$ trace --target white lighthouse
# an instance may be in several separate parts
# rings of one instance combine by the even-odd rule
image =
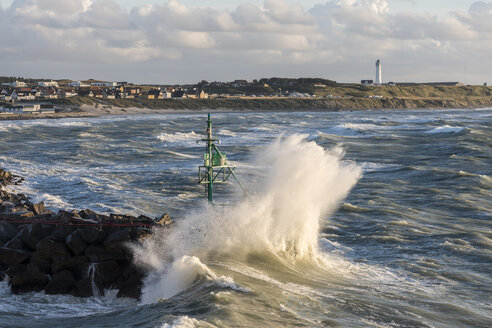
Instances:
[[[378,59],[376,62],[376,75],[375,84],[378,85],[382,85],[382,68],[381,61]]]

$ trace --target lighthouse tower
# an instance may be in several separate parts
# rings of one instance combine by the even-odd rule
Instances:
[[[376,75],[375,84],[378,85],[382,85],[382,68],[381,61],[378,59],[376,62]]]

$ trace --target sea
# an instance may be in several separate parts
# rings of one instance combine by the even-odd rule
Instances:
[[[246,112],[212,113],[214,136],[221,140],[215,144],[227,157],[245,191],[231,177],[228,184],[215,184],[213,206],[207,203],[204,185],[198,184],[198,168],[204,162],[207,112],[12,121],[0,121],[0,166],[26,178],[26,182],[14,188],[51,209],[90,209],[100,212],[158,217],[168,212],[176,223],[173,228],[156,233],[141,246],[134,246],[135,261],[149,269],[140,300],[116,298],[116,291],[106,291],[105,296],[86,298],[38,293],[12,295],[6,281],[0,282],[0,327],[407,327],[492,327],[492,109],[470,109],[462,110],[406,110],[322,112]]]

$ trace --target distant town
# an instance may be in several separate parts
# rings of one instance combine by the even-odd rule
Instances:
[[[202,81],[196,84],[184,85],[139,85],[127,82],[114,82],[95,80],[74,81],[70,80],[39,80],[15,77],[0,77],[0,113],[7,114],[40,113],[55,113],[55,104],[63,103],[63,100],[74,98],[86,98],[97,100],[131,99],[142,101],[168,99],[216,99],[303,98],[310,99],[331,98],[335,99],[359,97],[370,98],[383,98],[383,95],[378,94],[376,86],[370,94],[357,92],[369,86],[382,85],[380,75],[376,84],[371,80],[362,80],[360,84],[341,84],[334,81],[320,78],[299,78],[295,79],[283,78],[264,78],[250,81],[244,80],[236,80],[228,82],[212,82]],[[439,83],[428,83],[423,85],[436,85],[459,86],[459,82],[443,82]],[[332,90],[342,87],[355,91],[338,94]],[[384,85],[393,86],[402,85],[418,85],[414,83],[396,83],[390,82]]]

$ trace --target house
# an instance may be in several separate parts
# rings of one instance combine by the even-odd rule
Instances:
[[[55,110],[53,104],[41,104],[40,107],[40,112],[45,113],[55,113]]]
[[[120,97],[119,95],[120,98],[133,99],[135,98],[135,95],[130,93],[123,92],[119,93]]]
[[[163,99],[167,99],[172,98],[172,92],[170,90],[166,89],[161,91],[163,98]]]
[[[374,81],[372,80],[361,80],[361,84],[364,85],[374,85]]]
[[[138,87],[126,87],[125,89],[124,87],[124,92],[128,94],[135,95],[133,96],[140,95],[141,91],[142,90]]]
[[[73,97],[78,95],[76,91],[72,89],[65,89],[61,91],[60,94],[63,98],[68,98]]]
[[[31,90],[31,94],[37,98],[38,98],[42,97],[42,93],[41,90],[37,89],[39,88],[35,88]]]
[[[18,101],[21,100],[33,100],[35,99],[35,95],[32,94],[32,90],[28,88],[18,88],[20,89],[15,89],[11,94],[10,96],[12,100]]]
[[[176,90],[172,92],[172,98],[186,98],[186,94],[184,90]]]
[[[78,87],[76,88],[85,87],[89,87],[90,85],[86,83],[79,81],[73,81],[69,83],[68,82],[68,86],[73,87]]]
[[[40,81],[42,82],[37,82],[37,85],[44,88],[49,87],[58,87],[58,83],[55,81],[50,81],[48,82],[44,81]]]
[[[23,107],[21,106],[14,106],[10,107],[5,107],[1,108],[1,114],[22,114],[23,112]]]
[[[42,97],[43,97],[47,99],[56,99],[58,98],[58,94],[57,89],[50,87],[45,89],[42,92]]]
[[[147,99],[163,99],[163,94],[161,90],[159,89],[152,89],[147,92]]]
[[[102,90],[103,96],[103,98],[110,99],[114,99],[116,98],[116,94],[114,90],[104,90],[103,92]]]
[[[0,108],[0,112],[3,114],[22,114],[43,113],[56,113],[52,104],[22,104],[20,105]]]
[[[16,81],[15,82],[9,83],[2,83],[3,86],[9,86],[15,88],[25,87],[28,85],[24,82]]]
[[[38,104],[31,104],[27,105],[21,105],[22,109],[22,113],[27,113],[25,114],[40,112],[40,108],[42,107]]]
[[[92,90],[93,94],[93,97],[98,98],[103,98],[104,96],[103,91],[99,89],[94,89],[96,90]]]
[[[196,89],[195,91],[194,89],[194,94],[188,94],[187,96],[190,98],[204,99],[208,99],[209,97],[208,93],[207,93],[203,90]]]
[[[80,88],[77,90],[78,96],[85,97],[92,97],[94,96],[93,91],[89,88]]]
[[[118,83],[116,82],[95,82],[91,83],[92,86],[107,87],[114,87],[118,86]]]

